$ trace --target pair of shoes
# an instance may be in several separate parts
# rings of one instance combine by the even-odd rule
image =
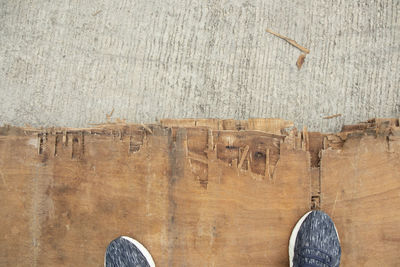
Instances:
[[[297,223],[292,232],[289,243],[289,253],[290,267],[335,267],[339,266],[340,262],[341,251],[339,237],[335,226],[333,222],[327,214],[321,211],[312,211],[305,214]],[[137,241],[128,237],[122,236],[112,241],[107,248],[105,259],[105,267],[120,267],[127,266],[154,267],[155,265],[151,255],[145,247]]]

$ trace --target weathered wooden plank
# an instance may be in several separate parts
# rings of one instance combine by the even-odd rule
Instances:
[[[109,124],[87,129],[52,129],[42,130],[7,127],[0,128],[0,196],[0,245],[4,248],[0,252],[0,265],[62,266],[102,266],[104,252],[108,242],[120,235],[129,235],[146,245],[158,266],[244,266],[251,265],[288,266],[287,248],[290,232],[298,218],[311,207],[321,208],[330,214],[336,222],[343,245],[343,266],[361,265],[373,266],[384,262],[393,267],[400,263],[397,253],[400,241],[397,231],[400,224],[399,203],[399,158],[400,152],[398,120],[372,120],[358,126],[346,127],[341,133],[325,135],[285,129],[289,123],[258,119],[254,121],[187,120],[183,122],[170,120],[167,125],[128,125],[123,123]],[[281,125],[281,130],[277,130],[276,125]]]
[[[388,143],[387,137],[364,136],[362,137],[349,137],[341,150],[327,150],[323,152],[321,171],[322,208],[332,217],[336,224],[342,245],[342,266],[398,266],[400,262],[399,250],[400,246],[400,235],[399,231],[400,223],[400,150],[388,151]]]

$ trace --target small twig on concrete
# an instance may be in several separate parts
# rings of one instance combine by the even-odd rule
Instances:
[[[110,122],[111,120],[111,116],[112,116],[114,112],[114,108],[113,108],[110,114],[106,114],[106,118],[107,122]]]
[[[330,119],[342,116],[342,114],[334,114],[336,115],[332,115],[324,117],[322,118],[324,119]]]
[[[96,12],[91,15],[94,16],[95,16],[102,12],[102,10],[100,10],[96,11]]]
[[[266,30],[267,32],[272,34],[290,43],[290,44],[294,46],[303,52],[307,54],[310,53],[310,50],[300,45],[295,41],[278,33],[271,31],[273,30],[267,29]]]
[[[298,70],[300,70],[302,66],[305,61],[305,59],[306,55],[304,54],[300,54],[300,56],[299,56],[297,61],[296,64],[298,68]]]

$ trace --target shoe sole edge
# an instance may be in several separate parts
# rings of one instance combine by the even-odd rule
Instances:
[[[155,264],[153,259],[151,255],[147,249],[140,243],[136,240],[130,237],[126,236],[123,236],[121,237],[129,241],[135,245],[145,257],[148,262],[150,266],[151,267],[155,267]]]
[[[307,217],[312,211],[310,211],[308,212],[300,218],[300,219],[296,224],[292,231],[292,233],[289,240],[289,261],[290,267],[293,267],[294,249],[297,235],[302,224]]]
[[[309,214],[314,211],[310,211],[308,212],[300,218],[300,219],[296,224],[294,228],[290,237],[289,244],[289,259],[290,267],[293,267],[294,249],[297,236],[299,230],[302,224]],[[340,242],[340,240],[338,232],[335,224],[333,224],[338,238],[339,244]]]
[[[130,242],[134,245],[136,246],[146,259],[150,266],[151,267],[155,267],[155,264],[153,259],[150,253],[149,252],[141,243],[134,239],[130,237],[126,236],[122,236],[120,237]],[[106,257],[107,253],[106,251],[104,258],[104,267],[106,267]]]

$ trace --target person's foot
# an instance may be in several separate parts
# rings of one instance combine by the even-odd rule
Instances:
[[[114,240],[108,245],[105,255],[105,261],[104,266],[109,267],[154,267],[155,264],[150,254],[146,248],[141,244],[137,241],[129,237],[121,236]]]
[[[289,254],[290,266],[297,267],[337,267],[340,263],[341,250],[339,238],[335,225],[329,216],[325,213],[321,211],[311,211],[304,215],[298,222],[292,232],[289,243]]]

